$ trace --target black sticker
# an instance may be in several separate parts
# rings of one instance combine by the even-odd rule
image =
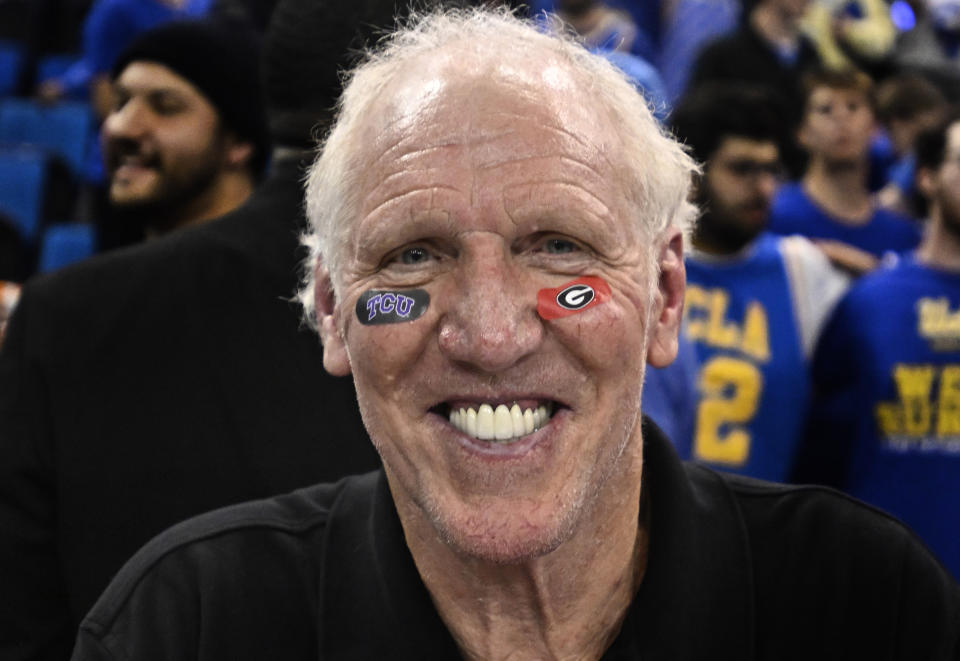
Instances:
[[[381,290],[368,290],[361,295],[356,304],[356,314],[361,324],[372,325],[405,322],[415,320],[422,316],[429,306],[430,298],[429,293],[422,289],[412,289],[399,291]]]

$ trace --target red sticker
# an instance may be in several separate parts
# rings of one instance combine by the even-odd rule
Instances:
[[[607,282],[598,276],[583,276],[567,283],[557,288],[543,289],[539,290],[537,310],[542,319],[550,320],[564,317],[581,312],[607,301],[613,295]]]

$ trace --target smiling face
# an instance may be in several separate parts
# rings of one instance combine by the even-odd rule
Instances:
[[[111,202],[119,207],[134,208],[161,206],[165,208],[188,202],[211,188],[227,163],[227,151],[233,140],[225,135],[214,107],[192,84],[162,64],[135,61],[125,68],[114,84],[113,106],[103,125],[104,155],[110,180],[109,191]]]
[[[619,173],[616,135],[609,122],[572,101],[574,94],[537,95],[526,87],[436,73],[398,84],[371,116],[362,144],[369,146],[360,185],[361,211],[352,226],[335,299],[321,270],[316,303],[326,366],[333,374],[353,373],[364,422],[382,457],[398,509],[429,524],[440,540],[469,555],[496,561],[515,561],[547,553],[582,527],[598,502],[638,498],[641,466],[640,399],[645,362],[664,366],[673,359],[683,288],[682,239],[672,229],[652,247],[641,233]],[[367,290],[426,289],[430,306],[417,321],[380,325],[360,324],[354,312],[356,301]],[[537,291],[562,285],[582,275],[603,278],[613,291],[609,299],[579,313],[546,322],[537,313]],[[488,410],[516,405],[519,413],[547,410],[538,430],[496,424],[505,411],[489,416],[497,440],[480,438]],[[663,288],[649,281],[651,259],[663,264]],[[477,429],[465,421],[477,412]]]

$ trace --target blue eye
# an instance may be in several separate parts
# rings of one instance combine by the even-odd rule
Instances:
[[[544,242],[543,247],[544,251],[550,254],[566,254],[579,251],[579,246],[572,241],[560,238],[552,238]]]
[[[419,264],[429,260],[431,256],[429,252],[423,247],[416,246],[407,249],[402,252],[399,257],[401,264],[412,265]]]

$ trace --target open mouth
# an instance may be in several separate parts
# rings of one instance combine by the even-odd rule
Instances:
[[[529,435],[545,426],[560,405],[550,400],[523,400],[510,403],[482,403],[454,402],[442,404],[434,409],[437,414],[445,416],[456,429],[473,438],[500,443],[509,443]]]

